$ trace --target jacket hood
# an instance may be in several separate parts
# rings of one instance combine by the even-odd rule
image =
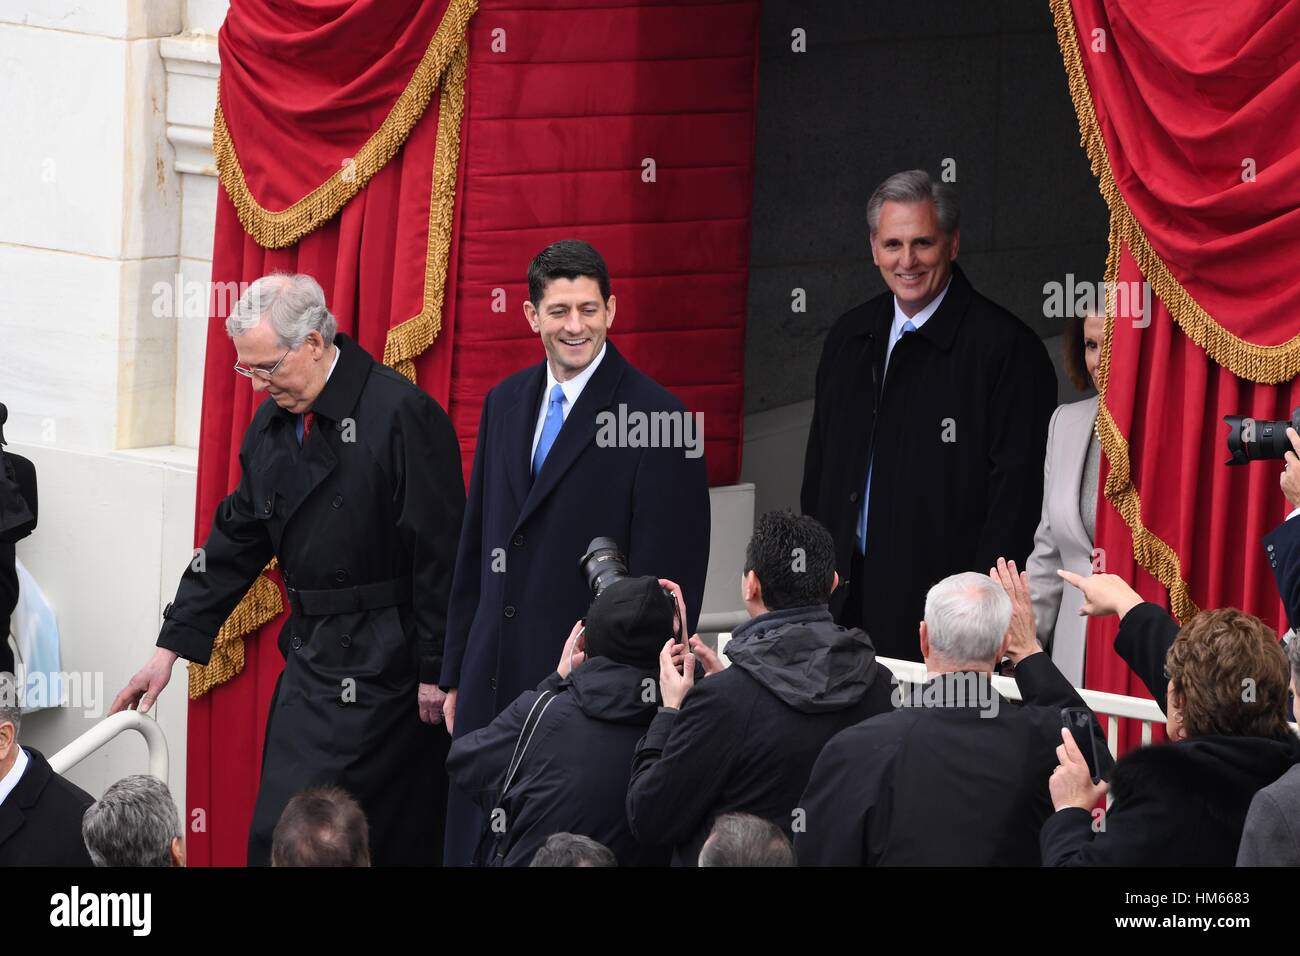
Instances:
[[[753,618],[734,631],[725,651],[733,666],[739,667],[786,704],[801,712],[814,713],[840,710],[855,704],[864,696],[874,680],[878,669],[873,645],[865,632],[836,625],[827,605],[772,611]]]
[[[603,657],[593,657],[585,661],[573,671],[567,683],[569,692],[578,708],[587,716],[593,719],[626,724],[648,725],[657,711],[659,704],[658,675]]]
[[[1113,787],[1116,799],[1139,792],[1184,793],[1203,805],[1211,816],[1229,820],[1240,819],[1257,790],[1272,783],[1300,760],[1300,740],[1258,737],[1207,735],[1174,743],[1158,744],[1131,753],[1115,765]]]

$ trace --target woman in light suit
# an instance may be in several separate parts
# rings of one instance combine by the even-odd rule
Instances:
[[[1058,668],[1076,686],[1083,686],[1087,618],[1080,615],[1083,593],[1074,588],[1065,588],[1056,571],[1062,569],[1086,576],[1092,569],[1100,466],[1100,446],[1094,430],[1099,399],[1095,397],[1057,407],[1050,421],[1045,467],[1042,511],[1027,569],[1040,642]],[[1094,386],[1104,328],[1104,316],[1090,316],[1081,322],[1076,318],[1068,322],[1062,341],[1067,376],[1078,389]]]

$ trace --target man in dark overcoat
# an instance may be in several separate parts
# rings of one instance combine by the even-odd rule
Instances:
[[[916,634],[928,588],[950,574],[970,570],[986,572],[1001,556],[1022,563],[1030,553],[1041,510],[1047,427],[1056,402],[1055,370],[1039,337],[1015,316],[978,293],[955,262],[960,242],[957,199],[951,187],[935,182],[922,170],[891,175],[873,194],[867,206],[871,251],[889,291],[842,315],[828,334],[816,375],[814,414],[807,448],[801,496],[802,510],[829,528],[835,540],[841,585],[830,606],[839,624],[863,627],[882,657],[918,660]]]
[[[586,242],[562,240],[542,251],[531,263],[525,317],[544,348],[546,360],[507,377],[487,394],[483,406],[451,600],[441,686],[449,689],[448,722],[456,738],[488,725],[499,712],[550,674],[574,624],[592,603],[593,593],[578,565],[594,537],[610,537],[621,547],[632,575],[671,579],[681,585],[692,629],[699,613],[709,553],[710,511],[700,415],[691,415],[674,395],[628,363],[607,337],[617,308],[604,258]],[[446,863],[468,865],[481,834],[480,811],[453,783],[449,796]]]
[[[249,863],[267,864],[273,829],[284,807],[297,792],[315,785],[336,784],[357,798],[369,819],[374,864],[435,864],[441,856],[447,738],[439,726],[444,695],[438,685],[456,541],[465,502],[458,444],[450,420],[436,402],[404,377],[377,362],[337,328],[319,285],[308,276],[276,274],[253,282],[226,323],[240,357],[236,370],[273,399],[260,405],[240,447],[241,478],[235,490],[218,505],[210,534],[182,578],[174,601],[168,606],[154,657],[116,698],[114,711],[137,703],[147,711],[165,685],[177,656],[206,664],[218,629],[269,560],[277,557],[292,611],[278,638],[285,665],[272,699],[263,753],[261,781],[249,838]]]

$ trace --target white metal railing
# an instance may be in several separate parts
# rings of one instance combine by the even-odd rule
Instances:
[[[1101,721],[1106,731],[1108,748],[1113,756],[1118,758],[1119,720],[1125,718],[1140,721],[1141,746],[1150,745],[1152,738],[1152,725],[1165,723],[1165,715],[1153,700],[1081,688],[1076,688],[1085,703]],[[891,670],[901,684],[912,685],[926,682],[927,672],[925,663],[880,657],[879,661]],[[1022,700],[1018,686],[1013,678],[995,675],[992,680],[994,690],[1009,700]]]
[[[53,755],[48,762],[55,772],[63,774],[125,731],[132,730],[139,732],[145,740],[148,752],[148,772],[164,782],[168,781],[168,757],[167,744],[162,730],[156,720],[135,710],[126,710],[109,716]]]
[[[1152,724],[1165,724],[1165,715],[1153,700],[1087,689],[1077,689],[1084,701],[1102,723],[1106,731],[1108,747],[1114,757],[1118,758],[1119,732],[1119,719],[1139,720],[1141,745],[1146,746],[1152,742]],[[882,657],[878,660],[892,672],[900,684],[906,687],[923,683],[928,679],[925,663]],[[994,675],[992,688],[1008,700],[1021,701],[1019,687],[1013,678]],[[724,649],[730,638],[730,632],[718,633],[718,651],[725,656]]]

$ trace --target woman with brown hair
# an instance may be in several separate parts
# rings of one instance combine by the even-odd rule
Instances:
[[[1111,785],[1092,783],[1088,768],[1067,730],[1057,754],[1061,762],[1048,782],[1056,811],[1039,835],[1044,865],[1168,865],[1233,866],[1252,797],[1300,760],[1300,744],[1286,721],[1290,667],[1274,632],[1258,618],[1232,608],[1201,612],[1180,628],[1161,607],[1143,601],[1123,579],[1107,574],[1085,577],[1062,571],[1060,576],[1083,592],[1082,613],[1093,615],[1118,614],[1122,620],[1114,648],[1144,682],[1166,716],[1170,743],[1138,749],[1115,764]],[[1095,827],[1091,811],[1110,788],[1115,800]]]

